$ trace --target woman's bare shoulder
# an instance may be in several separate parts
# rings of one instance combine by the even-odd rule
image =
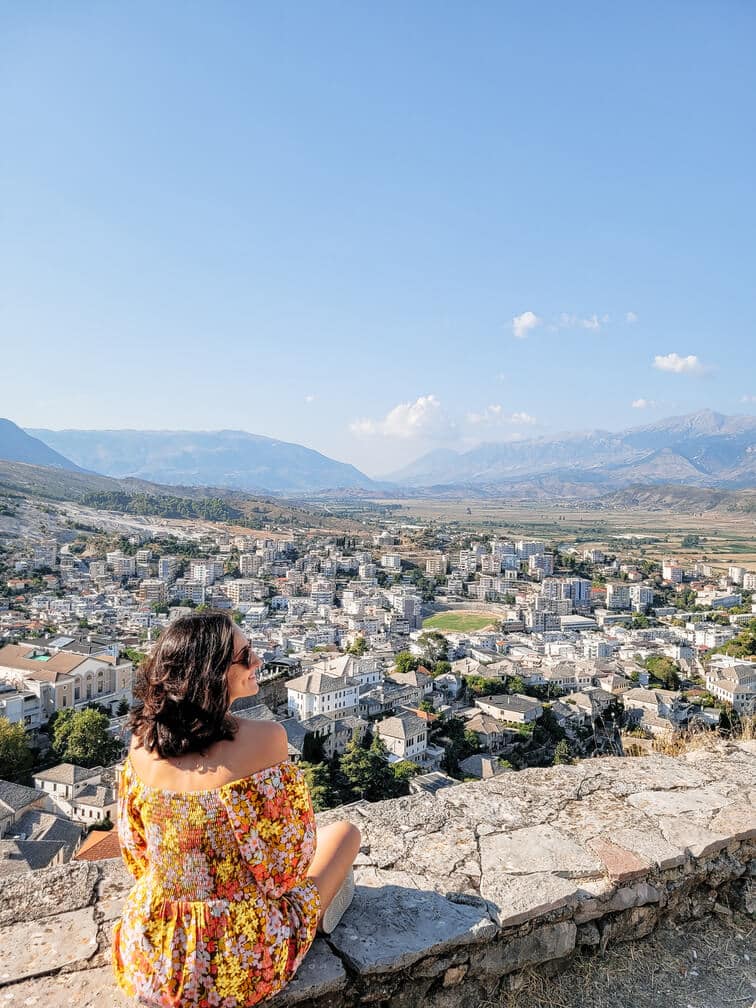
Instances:
[[[233,744],[239,768],[248,773],[252,773],[288,759],[288,739],[284,728],[279,722],[239,719],[239,727]]]

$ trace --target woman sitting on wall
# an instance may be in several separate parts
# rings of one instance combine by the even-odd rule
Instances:
[[[288,758],[287,735],[280,723],[235,719],[228,709],[235,699],[259,692],[255,672],[262,665],[239,628],[225,614],[203,613],[178,619],[166,630],[139,676],[137,704],[131,714],[132,744],[120,779],[118,827],[123,857],[136,881],[114,930],[112,960],[118,985],[142,1004],[177,1008],[186,1006],[236,1008],[252,1005],[277,992],[291,979],[313,941],[318,926],[327,933],[336,926],[353,893],[351,866],[360,846],[360,832],[348,822],[338,822],[316,831],[311,802],[301,771]]]

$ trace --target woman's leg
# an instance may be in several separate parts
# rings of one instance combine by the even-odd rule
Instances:
[[[357,827],[346,821],[341,821],[318,828],[316,852],[308,872],[308,877],[314,879],[319,892],[322,906],[321,916],[340,888],[346,877],[360,848],[361,834]]]

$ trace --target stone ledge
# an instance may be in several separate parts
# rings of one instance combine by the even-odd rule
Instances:
[[[355,873],[358,884],[354,903],[332,936],[317,939],[295,978],[270,1005],[339,1008],[372,1003],[380,1008],[474,1008],[516,983],[520,970],[559,966],[578,950],[602,950],[614,943],[642,937],[661,924],[697,918],[735,902],[751,912],[756,902],[756,750],[745,744],[677,758],[601,759],[566,767],[522,772],[375,805],[361,803],[318,816],[323,823],[344,816],[359,824],[364,840]],[[0,880],[0,1006],[123,1008],[130,1003],[115,990],[108,964],[110,933],[132,881],[119,861],[75,863]]]

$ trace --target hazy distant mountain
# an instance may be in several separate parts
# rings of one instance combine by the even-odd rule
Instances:
[[[619,487],[633,484],[669,482],[703,486],[746,487],[756,485],[756,416],[729,417],[705,410],[691,415],[670,418],[654,424],[614,433],[600,430],[509,443],[487,443],[462,453],[445,450],[432,452],[385,478],[400,484],[416,487],[467,485],[485,487],[487,491],[522,483],[523,478],[552,474],[577,482]]]
[[[0,459],[22,462],[30,464],[56,467],[76,471],[80,471],[78,466],[40,440],[30,435],[8,419],[0,419]]]
[[[351,465],[338,462],[306,447],[240,431],[194,432],[186,431],[81,430],[34,430],[30,432],[59,451],[64,452],[82,466],[113,477],[134,477],[160,483],[224,487],[257,492],[310,492],[324,489],[373,487],[373,481]]]

